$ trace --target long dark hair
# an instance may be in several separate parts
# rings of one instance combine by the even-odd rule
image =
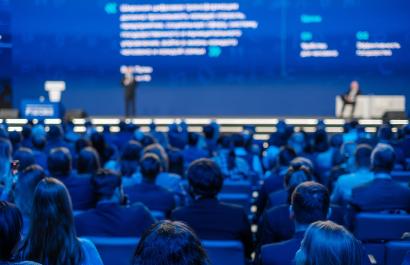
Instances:
[[[65,265],[76,265],[81,263],[83,259],[83,253],[75,231],[71,200],[68,192],[63,183],[56,179],[52,178],[44,178],[38,185],[35,191],[29,232],[23,247],[23,252],[26,259],[38,262],[42,264]]]

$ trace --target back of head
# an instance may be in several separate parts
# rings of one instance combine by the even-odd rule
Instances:
[[[142,146],[139,142],[132,140],[125,145],[125,146],[122,151],[121,156],[120,162],[121,168],[121,174],[124,176],[130,177],[136,173],[138,169],[139,161],[141,157],[142,151]]]
[[[158,175],[161,171],[161,165],[160,160],[157,155],[156,155],[152,153],[149,153],[144,155],[140,162],[140,170],[142,175],[144,179],[149,181],[151,182],[155,182],[155,180]]]
[[[369,145],[365,144],[361,144],[357,146],[355,153],[355,157],[356,165],[361,168],[369,168],[370,166],[370,160],[372,151],[372,147]]]
[[[194,132],[189,132],[188,135],[188,145],[192,147],[196,147],[199,141],[199,134]]]
[[[63,135],[63,130],[61,126],[59,125],[50,125],[47,133],[47,137],[50,141],[51,140],[61,139]]]
[[[219,193],[222,188],[223,182],[223,176],[221,171],[218,165],[213,161],[209,159],[203,158],[204,159],[199,159],[191,163],[187,171],[187,176],[188,180],[191,190],[195,196],[210,198],[214,197]]]
[[[100,169],[97,173],[93,178],[93,182],[98,200],[111,199],[112,199],[115,194],[115,192],[119,192],[122,186],[122,181],[121,176],[116,173],[115,172],[104,169]]]
[[[80,244],[76,236],[73,217],[71,200],[68,192],[63,183],[54,178],[46,178],[41,180],[36,189],[34,194],[33,205],[30,223],[30,228],[25,242],[24,249],[25,259],[35,261],[44,264],[79,264],[82,259],[82,252]]]
[[[380,140],[384,141],[388,141],[392,139],[393,138],[393,134],[392,129],[390,125],[382,125],[378,130],[377,135]]]
[[[77,172],[80,174],[94,174],[99,170],[100,166],[100,161],[99,156],[95,149],[91,147],[85,147],[79,154],[77,160]]]
[[[301,246],[295,257],[296,265],[362,265],[362,249],[359,241],[342,226],[336,224],[330,221],[319,221],[312,224],[305,233],[305,236]]]
[[[393,170],[396,158],[396,154],[392,146],[385,144],[378,144],[374,149],[371,155],[371,162],[373,171],[378,172],[390,173]]]
[[[46,177],[44,170],[38,165],[33,165],[28,167],[23,171],[20,174],[14,190],[14,194],[15,202],[24,215],[30,215],[32,207],[34,194],[36,187],[40,181]]]
[[[22,216],[18,208],[14,205],[8,202],[4,201],[0,201],[0,261],[11,261],[16,253],[17,247],[19,242],[21,238],[21,231],[23,224]]]
[[[69,176],[71,172],[71,168],[72,160],[71,155],[68,149],[64,147],[59,147],[51,150],[49,155],[47,159],[48,170],[51,176],[57,178],[65,177]]]
[[[19,170],[20,172],[25,170],[28,167],[35,164],[35,158],[33,153],[31,149],[23,147],[21,148],[19,148],[14,154],[13,159],[19,161]]]
[[[297,155],[294,149],[288,146],[283,146],[285,147],[282,147],[279,153],[279,162],[280,166],[289,166],[290,162],[295,158],[297,157]]]
[[[88,140],[84,138],[82,138],[78,139],[75,143],[75,151],[78,155],[85,147],[89,147],[92,146],[91,142]]]
[[[300,184],[307,181],[311,181],[313,179],[312,174],[309,168],[305,166],[301,163],[293,163],[289,168],[285,175],[284,181],[284,185],[287,190],[288,190],[291,194],[295,188]]]
[[[184,174],[184,160],[183,153],[178,149],[172,147],[167,149],[167,153],[169,158],[169,172],[172,173],[178,174],[179,176],[183,176]]]
[[[292,194],[291,203],[294,214],[294,218],[298,224],[305,224],[305,225],[321,220],[326,220],[329,209],[330,200],[328,190],[322,185],[315,182],[310,181],[299,184],[296,188]]]
[[[153,225],[142,237],[135,251],[132,264],[135,265],[208,265],[209,261],[206,253],[200,241],[191,229],[186,225],[180,222],[162,221]]]
[[[156,143],[157,144],[152,144],[144,148],[144,154],[151,153],[155,153],[153,154],[157,155],[161,162],[161,165],[162,171],[167,172],[168,172],[169,166],[169,161],[168,156],[165,150],[160,144]]]
[[[143,151],[142,146],[139,142],[132,140],[128,142],[123,149],[121,155],[121,160],[136,161],[138,162],[141,159],[142,149]]]

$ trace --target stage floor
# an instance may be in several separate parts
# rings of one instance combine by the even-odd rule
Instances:
[[[256,131],[255,138],[261,140],[267,140],[270,134],[276,131],[275,125],[281,120],[285,121],[287,124],[295,126],[296,130],[302,129],[307,132],[311,132],[315,131],[318,121],[322,120],[326,125],[326,130],[330,133],[338,133],[343,132],[343,125],[348,119],[329,117],[318,117],[314,118],[310,117],[248,117],[244,118],[238,117],[141,117],[135,118],[113,117],[91,117],[84,119],[74,119],[72,120],[75,125],[75,131],[81,133],[86,131],[85,122],[90,121],[96,127],[97,131],[103,131],[103,126],[108,125],[112,132],[119,132],[118,124],[122,121],[138,125],[143,132],[148,132],[150,123],[154,122],[157,126],[157,131],[167,132],[170,124],[179,123],[183,121],[188,125],[189,131],[196,132],[202,132],[202,127],[207,124],[213,121],[217,122],[220,126],[221,133],[233,133],[243,131],[243,126],[248,125],[254,125]],[[23,125],[27,123],[28,119],[0,119],[0,122],[8,126],[8,131],[21,131]],[[376,132],[377,127],[383,124],[383,119],[358,119],[359,124],[365,126],[366,131],[372,133]],[[395,132],[398,127],[408,124],[409,120],[391,120],[390,122],[394,127]],[[56,124],[61,124],[61,119],[47,119],[43,122],[47,125]],[[34,123],[39,122],[34,119]]]

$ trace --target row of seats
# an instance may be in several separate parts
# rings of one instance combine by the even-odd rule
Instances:
[[[101,237],[88,237],[96,246],[105,265],[129,265],[132,256],[139,241],[139,238],[123,238]],[[212,265],[245,264],[244,253],[242,243],[238,241],[211,241],[202,241],[202,243],[207,252]]]
[[[356,216],[354,224],[353,232],[356,238],[362,241],[367,252],[367,253],[373,257],[377,264],[382,265],[400,265],[404,258],[406,252],[410,250],[410,241],[400,241],[404,233],[409,232],[410,230],[410,214],[394,214],[372,213],[361,213]]]

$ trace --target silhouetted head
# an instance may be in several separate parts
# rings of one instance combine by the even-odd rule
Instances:
[[[128,176],[128,177],[133,175],[137,172],[142,153],[142,147],[140,143],[136,141],[132,140],[125,145],[125,146],[122,151],[120,162],[121,168],[121,172],[123,176]]]
[[[119,202],[123,200],[122,180],[120,175],[112,171],[104,169],[100,169],[93,177],[93,183],[95,188],[95,192],[97,197],[99,201],[104,200],[115,200]]]
[[[20,147],[14,154],[13,159],[19,161],[19,166],[18,170],[21,172],[27,168],[28,167],[35,164],[35,158],[33,153],[31,149],[23,147]]]
[[[311,224],[306,232],[300,248],[295,257],[296,265],[362,265],[362,248],[360,242],[354,238],[354,236],[343,227],[330,221],[319,221]]]
[[[396,154],[392,146],[385,144],[378,144],[374,149],[371,155],[371,162],[373,171],[378,172],[390,173],[393,170],[396,158]]]
[[[140,171],[144,179],[150,182],[154,182],[161,171],[161,164],[160,160],[157,155],[156,155],[152,153],[149,153],[144,155],[140,162]]]
[[[47,160],[48,170],[51,176],[55,178],[60,178],[70,176],[71,172],[71,168],[72,160],[71,155],[68,149],[64,147],[59,147],[51,150]]]
[[[77,160],[77,173],[80,174],[95,174],[100,168],[100,161],[99,156],[95,149],[91,147],[85,147],[79,154]]]
[[[24,170],[20,173],[14,190],[14,196],[15,202],[24,215],[30,216],[33,202],[34,193],[35,189],[40,181],[46,177],[46,175],[42,167],[38,165],[31,165]]]
[[[148,231],[143,234],[135,251],[132,264],[135,265],[209,265],[210,263],[206,253],[199,239],[189,227],[183,223],[179,222],[166,221],[162,221],[153,225]]]
[[[169,161],[168,156],[165,150],[160,144],[156,143],[157,144],[152,144],[144,148],[144,154],[151,153],[153,153],[157,155],[161,162],[161,168],[163,172],[168,172],[169,166]]]
[[[213,161],[209,159],[203,158],[204,159],[199,159],[191,163],[187,171],[187,176],[191,191],[196,196],[208,198],[212,198],[216,196],[221,190],[223,185],[223,176],[221,171],[218,165]]]
[[[330,200],[328,191],[325,186],[318,183],[311,181],[307,181],[309,182],[304,182],[297,186],[292,194],[291,205],[294,220],[299,224],[307,225],[320,220],[326,220],[329,210]]]
[[[361,144],[357,146],[355,153],[355,157],[356,165],[361,168],[369,168],[371,163],[371,159],[372,147],[369,145],[365,144]]]

